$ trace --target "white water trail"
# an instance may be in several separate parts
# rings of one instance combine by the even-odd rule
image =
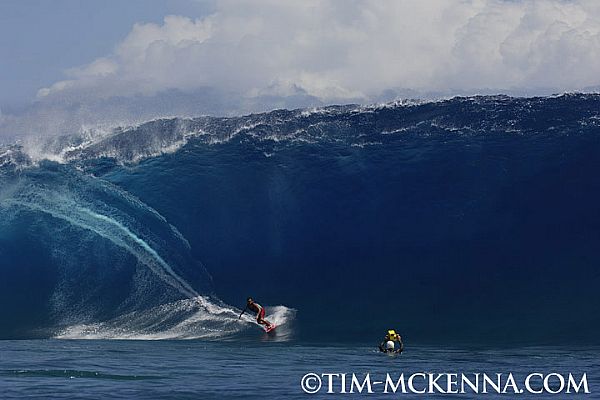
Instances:
[[[239,321],[237,311],[232,308],[223,307],[213,304],[218,310],[209,312],[200,305],[199,299],[185,299],[161,305],[149,310],[139,311],[134,311],[104,322],[71,325],[60,332],[54,337],[61,339],[99,339],[144,340],[190,339],[221,340],[235,340],[245,336],[256,337],[256,333],[262,331],[251,316],[245,316]],[[277,325],[275,336],[263,333],[263,338],[272,341],[287,341],[293,339],[293,330],[289,323],[294,318],[296,310],[282,306],[268,307],[267,318]]]
[[[3,202],[27,208],[31,210],[42,212],[67,222],[72,225],[95,233],[129,252],[142,264],[146,266],[163,281],[188,298],[197,298],[201,297],[184,279],[180,277],[158,253],[146,242],[121,223],[114,219],[79,206],[68,207],[65,211],[58,208],[47,208],[35,203],[10,199]]]
[[[240,310],[222,303],[220,300],[201,295],[173,270],[169,264],[150,244],[117,218],[100,212],[81,206],[82,202],[55,192],[49,192],[37,186],[34,191],[19,192],[16,188],[4,188],[4,195],[0,202],[1,207],[10,208],[14,207],[42,213],[61,220],[77,228],[89,231],[107,240],[131,254],[161,280],[178,291],[187,298],[175,302],[164,304],[148,310],[133,311],[103,322],[78,324],[66,327],[55,337],[73,339],[125,339],[148,340],[173,339],[232,339],[259,329],[254,318],[245,314],[242,320],[238,318]],[[292,332],[287,322],[294,318],[295,310],[282,306],[271,308],[268,319],[278,325],[278,336],[276,340],[289,340]]]
[[[125,238],[133,240],[133,242],[137,244],[153,258],[157,261],[162,270],[152,270],[162,279],[166,276],[165,282],[169,283],[183,294],[185,294],[189,297],[201,297],[185,280],[175,273],[168,263],[146,242],[137,236],[125,226],[116,220],[101,214],[96,213],[88,209],[81,208],[80,211],[87,214],[98,220],[103,221],[114,226],[125,235]],[[132,247],[126,245],[125,248],[130,251]],[[140,258],[137,258],[142,262],[144,261]]]

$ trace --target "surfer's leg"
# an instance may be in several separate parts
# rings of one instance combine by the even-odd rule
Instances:
[[[258,314],[257,317],[257,322],[260,324],[265,325],[268,327],[272,326],[270,325],[272,324],[268,321],[264,319],[265,315],[265,310],[263,307]]]
[[[270,327],[272,324],[268,321],[264,319],[260,318],[257,318],[257,323],[261,325],[267,325],[265,326]]]

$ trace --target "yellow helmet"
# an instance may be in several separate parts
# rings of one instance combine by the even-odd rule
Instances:
[[[395,341],[399,340],[399,335],[394,331],[396,330],[388,330],[387,335],[387,336],[390,340]]]

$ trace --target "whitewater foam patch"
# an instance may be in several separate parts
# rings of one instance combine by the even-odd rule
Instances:
[[[104,322],[85,324],[77,324],[61,328],[54,337],[58,339],[100,339],[123,340],[164,340],[185,339],[232,340],[260,335],[262,328],[258,327],[254,319],[248,315],[238,318],[241,311],[225,304],[218,300],[203,296],[199,296],[162,305],[146,310],[134,311]],[[266,318],[278,325],[277,334],[273,339],[280,340],[290,340],[293,332],[291,324],[295,316],[295,310],[283,306],[267,307],[269,314]]]

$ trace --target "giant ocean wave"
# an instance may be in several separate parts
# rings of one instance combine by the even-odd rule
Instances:
[[[570,94],[545,98],[473,97],[431,102],[400,102],[375,106],[333,106],[316,109],[283,110],[232,118],[160,119],[136,126],[74,133],[58,137],[30,139],[0,149],[0,336],[5,337],[55,336],[60,337],[159,339],[168,338],[233,338],[251,333],[250,317],[238,322],[238,307],[249,294],[268,304],[287,304],[299,309],[298,324],[308,338],[322,339],[373,336],[393,325],[415,338],[514,341],[595,340],[592,331],[599,325],[596,264],[600,259],[595,250],[600,243],[600,185],[595,173],[600,165],[600,95]],[[276,306],[271,313],[283,326],[294,318],[294,310]]]

